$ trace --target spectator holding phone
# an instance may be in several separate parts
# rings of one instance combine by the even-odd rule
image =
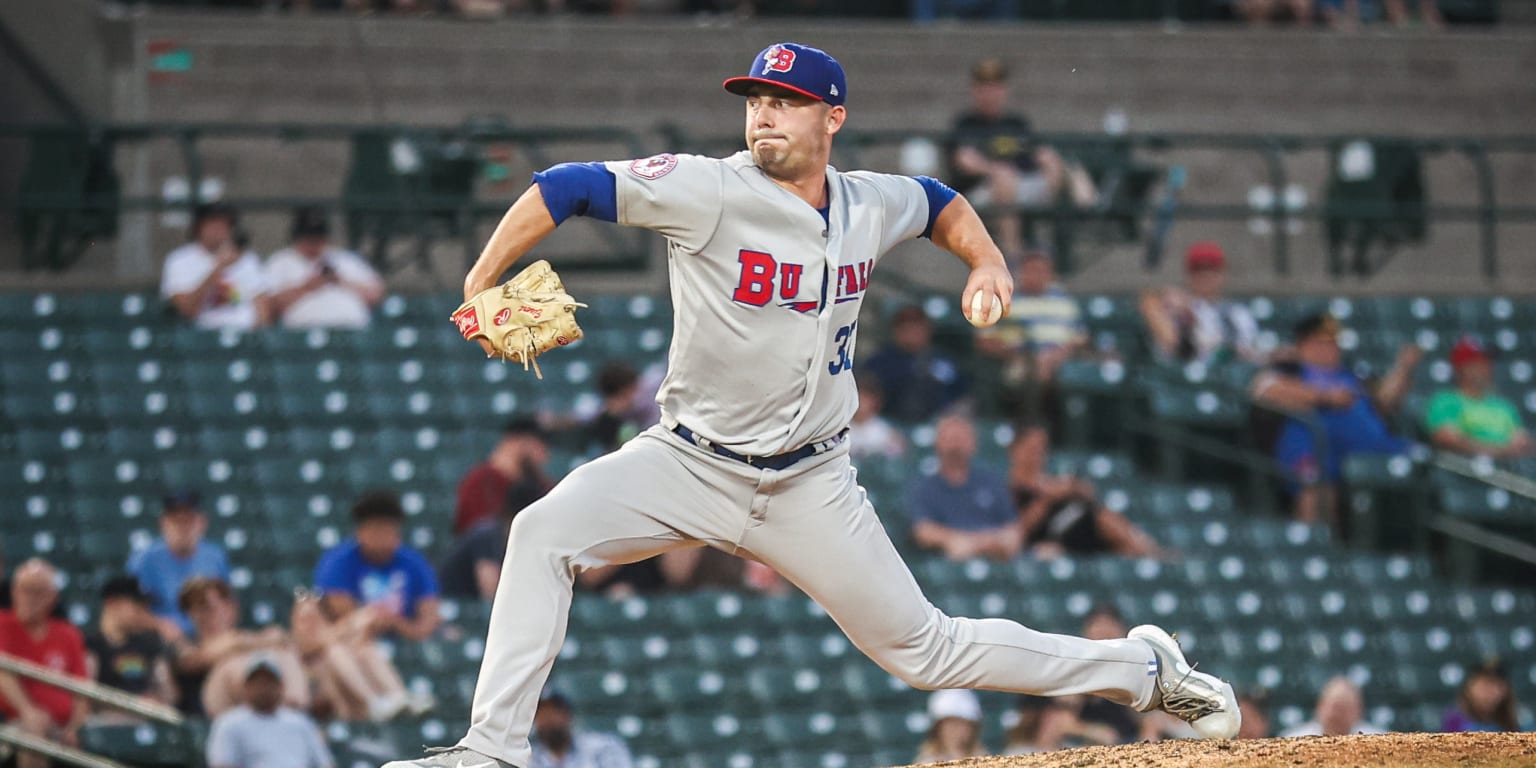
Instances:
[[[162,273],[161,294],[180,315],[200,328],[249,330],[268,324],[271,316],[266,294],[268,286],[259,256],[247,247],[245,236],[238,229],[238,215],[233,207],[221,203],[211,203],[196,207],[188,242],[167,255]]]
[[[272,297],[273,313],[287,329],[320,328],[362,329],[370,324],[372,307],[382,299],[386,287],[377,272],[358,254],[333,246],[329,239],[330,229],[325,211],[315,208],[301,208],[294,212],[291,230],[291,245],[272,254],[266,266],[266,277],[274,293]]]

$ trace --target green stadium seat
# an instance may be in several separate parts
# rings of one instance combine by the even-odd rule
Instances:
[[[181,766],[200,762],[201,758],[195,745],[184,730],[169,726],[147,723],[119,725],[91,724],[81,730],[80,748],[126,764],[149,766]]]

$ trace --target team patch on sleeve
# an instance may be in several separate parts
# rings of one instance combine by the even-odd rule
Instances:
[[[653,181],[662,177],[677,167],[679,161],[675,154],[665,153],[642,159],[638,159],[632,162],[629,167],[630,172],[639,177]]]

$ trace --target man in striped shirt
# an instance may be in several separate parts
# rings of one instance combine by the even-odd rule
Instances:
[[[1034,422],[1053,416],[1055,374],[1062,364],[1085,345],[1087,336],[1076,300],[1056,281],[1052,261],[1046,252],[1035,249],[1026,252],[1017,269],[1017,288],[1012,311],[995,325],[978,331],[977,350],[996,361],[999,405],[1005,414],[1022,422]]]

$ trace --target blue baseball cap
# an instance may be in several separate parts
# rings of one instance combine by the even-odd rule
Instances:
[[[746,95],[749,88],[756,83],[775,85],[836,106],[844,104],[847,92],[845,73],[839,62],[824,51],[796,43],[785,42],[770,46],[755,57],[746,76],[729,78],[722,83],[726,91],[738,95]]]

